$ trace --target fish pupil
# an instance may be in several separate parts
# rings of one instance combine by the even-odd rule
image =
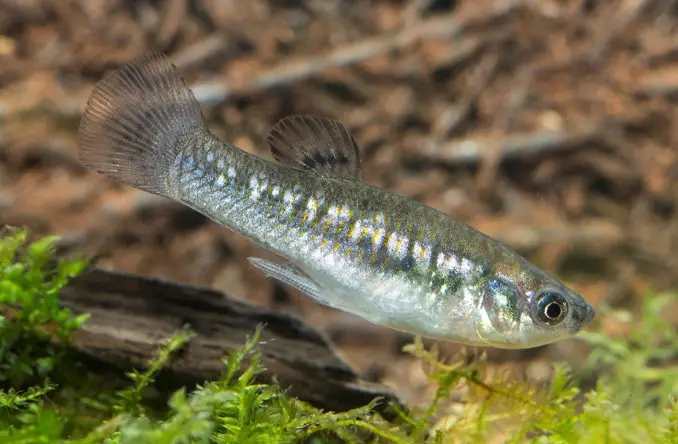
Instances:
[[[548,304],[545,309],[545,314],[548,318],[552,319],[556,319],[560,317],[562,310],[558,303],[553,302],[549,304]]]
[[[537,309],[536,314],[540,321],[548,325],[553,326],[561,322],[566,317],[568,310],[568,306],[566,301],[562,295],[558,293],[550,291],[546,291],[537,296]]]

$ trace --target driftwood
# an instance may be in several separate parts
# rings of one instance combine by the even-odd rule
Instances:
[[[218,378],[225,368],[221,359],[230,351],[241,347],[259,325],[263,325],[260,346],[262,364],[265,369],[261,379],[267,382],[276,381],[292,395],[319,407],[336,411],[345,410],[366,404],[377,397],[398,401],[393,392],[385,386],[363,380],[337,355],[329,341],[320,333],[298,319],[230,299],[219,292],[93,268],[83,275],[72,280],[59,297],[62,304],[77,313],[89,312],[92,316],[75,336],[74,347],[90,361],[123,370],[142,369],[155,352],[174,332],[187,325],[197,334],[171,361],[161,375],[163,388],[174,389]]]

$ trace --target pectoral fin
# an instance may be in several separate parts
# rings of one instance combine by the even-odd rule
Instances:
[[[281,264],[274,263],[260,258],[249,257],[248,260],[268,277],[274,278],[297,289],[306,295],[320,303],[333,308],[343,308],[338,304],[331,300],[329,293],[323,292],[321,286],[299,268],[289,262]]]

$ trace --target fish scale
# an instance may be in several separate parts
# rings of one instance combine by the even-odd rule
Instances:
[[[360,316],[374,323],[420,335],[462,343],[507,348],[533,347],[571,336],[593,319],[594,311],[578,294],[498,241],[433,208],[363,181],[359,146],[345,127],[333,119],[294,115],[280,120],[266,137],[275,161],[260,158],[214,136],[207,128],[196,99],[167,58],[159,53],[152,53],[106,76],[95,88],[87,104],[79,132],[80,160],[87,166],[137,188],[177,200],[285,259],[278,263],[251,257],[250,262],[269,276],[295,288],[324,305]]]
[[[415,223],[390,210],[400,210],[414,202],[396,195],[391,195],[378,188],[359,189],[361,199],[350,199],[346,187],[355,186],[354,182],[312,176],[300,171],[290,171],[277,164],[233,150],[228,144],[209,143],[204,141],[189,151],[199,151],[201,146],[211,146],[210,151],[219,153],[210,160],[206,154],[201,157],[204,164],[196,163],[201,175],[180,176],[175,194],[185,203],[223,225],[232,227],[244,236],[298,264],[304,264],[309,256],[322,258],[325,263],[336,264],[351,259],[353,266],[346,264],[341,274],[331,277],[344,283],[343,293],[350,291],[367,300],[385,298],[378,292],[364,292],[364,286],[384,279],[385,275],[412,283],[424,290],[401,295],[397,298],[409,313],[417,308],[443,305],[454,311],[454,305],[468,305],[461,290],[464,285],[476,284],[490,268],[477,265],[488,263],[483,257],[467,258],[443,247],[446,240],[439,235],[435,244],[430,238],[415,238],[411,232],[398,231],[403,226],[415,227]],[[351,216],[346,222],[346,236],[336,234],[332,229],[335,221],[329,216],[330,208],[344,207]],[[225,157],[225,170],[237,172],[221,186],[214,186],[220,177],[229,176],[213,166]],[[426,261],[412,255],[415,241],[427,246],[431,252]],[[400,201],[373,211],[374,202],[391,199]],[[302,266],[308,274],[328,273],[325,268],[314,269]],[[417,271],[402,265],[411,261],[416,264]],[[304,213],[308,215],[309,207],[314,209],[314,215],[303,220]],[[270,183],[266,192],[261,192],[263,183]],[[272,191],[276,186],[280,191],[275,199]],[[300,237],[306,246],[300,248]],[[192,165],[195,159],[186,162]],[[440,214],[430,208],[431,213]]]

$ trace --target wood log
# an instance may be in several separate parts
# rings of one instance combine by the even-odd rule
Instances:
[[[323,409],[341,411],[365,405],[377,396],[400,403],[393,391],[383,385],[361,379],[346,362],[338,356],[329,340],[319,332],[297,318],[234,300],[219,292],[155,279],[92,268],[66,285],[60,297],[61,304],[77,313],[90,313],[91,317],[75,335],[73,345],[79,354],[84,354],[87,361],[128,371],[133,368],[141,370],[170,336],[186,325],[197,334],[167,365],[158,377],[164,388],[170,390],[202,383],[219,377],[225,369],[222,359],[228,352],[241,347],[261,324],[261,364],[266,368],[260,379],[265,382],[276,382],[290,394]]]

